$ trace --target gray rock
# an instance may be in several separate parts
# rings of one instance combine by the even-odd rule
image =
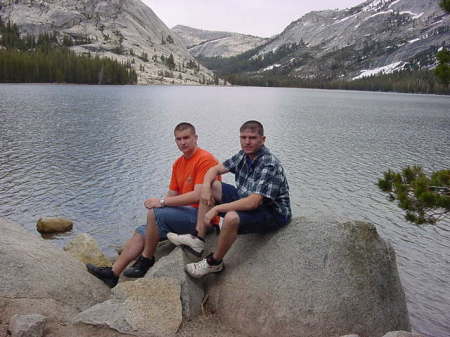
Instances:
[[[184,319],[191,319],[201,313],[202,309],[201,307],[204,296],[204,289],[202,281],[191,279],[184,271],[184,267],[186,263],[191,262],[188,256],[184,254],[182,248],[177,247],[168,255],[160,259],[149,271],[144,278],[167,277],[178,280],[181,285],[181,293],[182,311]]]
[[[162,258],[168,255],[173,251],[176,246],[172,244],[169,240],[163,240],[165,241],[160,241],[157,246],[157,248],[154,255],[156,261],[158,261]]]
[[[257,47],[269,41],[269,39],[248,35],[230,32],[212,31],[198,29],[181,25],[177,25],[171,29],[182,39],[184,44],[188,49],[190,53],[196,57],[200,56],[207,57],[216,57],[214,56],[228,57],[235,56],[249,50]]]
[[[94,238],[89,235],[83,232],[65,245],[64,250],[65,251],[84,264],[89,263],[98,266],[110,266],[113,264],[111,262],[102,252]]]
[[[113,295],[112,299],[96,305],[86,310],[75,317],[73,322],[101,326],[107,326],[116,330],[122,333],[133,334],[139,336],[150,336],[154,337],[165,336],[174,336],[180,326],[182,319],[180,296],[181,287],[178,281],[170,278],[150,278],[133,281],[123,282],[113,288]]]
[[[41,313],[49,317],[58,317],[85,309],[97,303],[105,300],[110,294],[109,288],[100,281],[87,272],[84,265],[62,250],[34,234],[28,232],[20,226],[0,217],[0,302],[4,302],[8,312],[14,313],[14,307],[29,310],[25,313]]]
[[[393,248],[379,237],[374,226],[360,222],[341,222],[334,219],[309,219],[297,218],[280,231],[266,235],[241,235],[225,258],[226,270],[209,283],[209,303],[225,324],[250,335],[261,336],[300,336],[304,337],[327,336],[339,336],[351,331],[362,336],[381,337],[388,331],[410,329],[404,293],[400,282]]]
[[[71,220],[63,218],[57,217],[45,217],[39,219],[36,226],[38,232],[45,234],[52,233],[61,233],[66,232],[72,229],[73,227],[73,223]]]
[[[422,335],[413,333],[406,331],[391,331],[384,335],[383,337],[425,337]]]
[[[43,336],[46,320],[46,316],[35,314],[30,315],[15,315],[10,319],[9,324],[9,330],[12,337],[41,337]]]

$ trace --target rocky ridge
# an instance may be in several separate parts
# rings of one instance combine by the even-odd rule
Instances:
[[[409,65],[420,67],[432,67],[435,63],[434,55],[438,49],[450,41],[450,15],[445,13],[439,6],[439,0],[369,0],[357,6],[343,10],[332,10],[311,12],[291,24],[278,36],[259,51],[258,55],[264,55],[270,52],[275,52],[284,45],[295,44],[300,53],[310,52],[314,59],[310,62],[304,62],[301,57],[297,58],[294,52],[289,60],[282,60],[279,67],[288,66],[294,76],[310,78],[325,71],[331,72],[335,78],[353,78],[361,75],[366,71],[383,67],[395,64],[389,71],[403,68]]]
[[[311,11],[290,24],[280,33],[262,45],[237,56],[239,63],[237,72],[244,72],[257,78],[272,75],[286,76],[295,79],[314,79],[327,80],[344,79],[349,80],[382,73],[391,73],[396,70],[409,69],[430,69],[436,66],[436,52],[450,43],[450,14],[444,12],[439,5],[440,0],[368,0],[354,7],[342,10]],[[207,62],[209,68],[221,72],[220,66]],[[248,66],[242,67],[246,61]],[[226,69],[230,70],[229,63]],[[203,50],[203,55],[208,52]]]
[[[75,1],[65,0],[5,0],[0,3],[0,17],[5,22],[10,21],[18,26],[22,35],[36,35],[46,32],[56,32],[58,40],[62,43],[64,39],[71,41],[71,49],[80,54],[89,53],[100,56],[106,56],[124,63],[129,63],[137,71],[139,84],[206,84],[219,83],[212,72],[197,63],[184,46],[179,37],[164,24],[148,6],[138,0],[79,0]],[[174,64],[169,66],[167,61],[172,54]]]
[[[229,32],[203,30],[181,25],[177,25],[171,29],[179,36],[186,47],[193,56],[214,57],[216,56],[229,57],[237,55],[266,43],[269,39],[255,36]]]

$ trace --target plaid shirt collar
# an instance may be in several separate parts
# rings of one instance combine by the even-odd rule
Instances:
[[[266,145],[262,145],[262,146],[255,154],[255,155],[254,159],[251,159],[248,155],[244,153],[244,157],[246,161],[246,163],[250,168],[254,168],[259,158],[261,157],[268,152],[266,147],[264,146]]]

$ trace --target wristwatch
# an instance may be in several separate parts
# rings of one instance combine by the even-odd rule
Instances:
[[[160,200],[161,207],[165,207],[165,200],[166,199],[162,198]]]

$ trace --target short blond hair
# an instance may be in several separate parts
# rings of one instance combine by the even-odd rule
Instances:
[[[191,130],[193,134],[197,134],[196,133],[195,127],[190,123],[186,122],[180,122],[174,129],[174,135],[176,132],[183,131],[189,129]]]

